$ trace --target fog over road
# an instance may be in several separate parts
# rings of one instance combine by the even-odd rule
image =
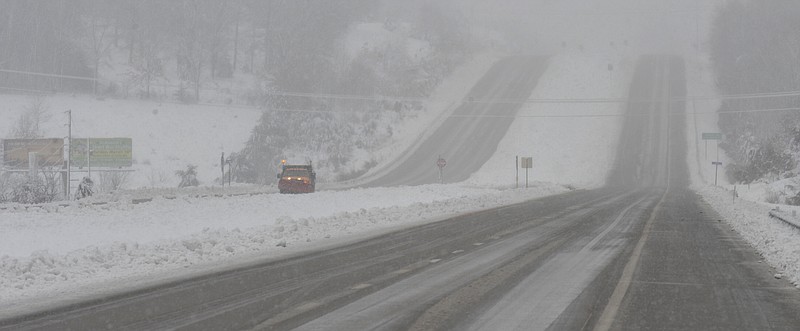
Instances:
[[[785,280],[776,280],[747,244],[688,188],[684,119],[686,86],[683,60],[669,56],[642,56],[633,81],[616,163],[605,188],[578,191],[465,215],[372,238],[365,241],[180,282],[0,322],[0,330],[129,329],[174,329],[197,330],[242,329],[289,330],[634,330],[646,329],[793,330],[800,324],[800,293]],[[500,62],[473,91],[477,98],[489,96],[511,98],[527,97],[545,61],[516,58]],[[431,139],[415,157],[426,158],[444,148],[453,146],[454,133],[471,137],[481,124],[478,120],[458,129],[446,126],[432,135],[451,138]],[[462,106],[460,112],[515,112],[513,107],[491,110],[492,105],[477,103]],[[400,175],[386,175],[384,183],[412,184]],[[530,84],[512,93],[501,89]],[[427,181],[437,176],[419,173]]]

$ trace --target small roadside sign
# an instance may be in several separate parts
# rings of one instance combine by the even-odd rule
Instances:
[[[702,139],[705,140],[722,140],[722,134],[720,133],[702,133]]]
[[[439,179],[441,184],[445,183],[444,182],[443,177],[443,169],[446,165],[447,163],[445,159],[440,156],[439,157],[436,162],[436,164],[439,169]]]
[[[525,169],[525,187],[528,188],[528,169],[532,169],[533,161],[532,157],[521,157],[520,160],[520,166]]]
[[[719,162],[716,161],[712,162],[712,165],[719,166],[723,165],[722,164],[722,162]]]

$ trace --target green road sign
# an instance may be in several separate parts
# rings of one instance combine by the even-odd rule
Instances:
[[[702,133],[702,139],[705,140],[722,140],[722,134],[720,133]]]
[[[94,167],[106,167],[111,168],[132,167],[132,138],[84,138],[82,139],[72,139],[72,144],[70,148],[71,162],[71,166],[81,168],[89,166]]]

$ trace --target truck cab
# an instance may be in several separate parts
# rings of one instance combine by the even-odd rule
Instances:
[[[280,193],[295,193],[313,193],[315,190],[316,175],[311,164],[303,165],[289,165],[284,162],[282,164],[281,173],[277,176],[279,180],[278,185]]]

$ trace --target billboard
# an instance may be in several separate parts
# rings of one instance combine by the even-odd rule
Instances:
[[[3,140],[3,167],[13,169],[29,169],[29,153],[37,153],[37,159],[39,167],[63,167],[64,161],[64,140],[61,138],[49,138],[45,139],[9,139]]]
[[[82,139],[72,139],[72,143],[70,148],[71,166],[80,168],[87,167],[96,167],[119,168],[132,166],[132,138],[84,138]]]

